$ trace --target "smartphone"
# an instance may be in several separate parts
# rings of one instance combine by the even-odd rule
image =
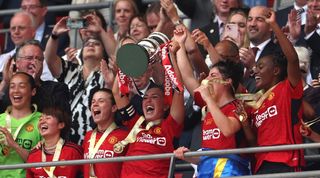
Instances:
[[[67,27],[71,29],[77,29],[86,28],[88,27],[88,23],[87,19],[81,18],[68,18],[67,21]]]
[[[227,25],[226,23],[223,34],[223,38],[221,39],[231,38],[231,40],[237,41],[237,40],[239,37],[238,25],[237,24],[233,24],[229,23]]]

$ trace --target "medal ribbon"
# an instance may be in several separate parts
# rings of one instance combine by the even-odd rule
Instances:
[[[251,107],[255,109],[259,109],[266,98],[268,98],[273,89],[279,84],[275,85],[266,92],[264,93],[260,90],[258,93],[254,94],[238,94],[237,93],[236,98],[240,100],[245,101],[246,104]],[[258,98],[260,99],[257,99]]]
[[[103,134],[99,140],[96,145],[95,145],[97,129],[94,129],[91,135],[89,142],[89,159],[93,159],[94,157],[101,145],[107,137],[113,130],[117,128],[117,126],[113,121],[110,126],[105,130]],[[95,174],[93,169],[93,165],[91,163],[90,168],[90,176],[93,176],[94,178]]]
[[[117,153],[121,153],[126,145],[130,143],[132,143],[136,141],[137,134],[141,131],[146,130],[148,130],[155,125],[157,125],[161,123],[161,119],[153,121],[148,122],[145,129],[141,128],[140,129],[141,124],[145,121],[145,119],[142,115],[136,122],[135,124],[127,136],[124,140],[120,141],[114,145],[114,151]]]
[[[56,147],[52,161],[58,161],[61,153],[62,147],[64,143],[64,141],[61,137],[57,143]],[[49,170],[45,167],[43,168],[46,173],[47,173],[50,178],[56,178],[56,177],[53,173],[56,167],[55,166],[51,166],[50,168],[49,166]],[[44,152],[44,144],[42,147],[42,162],[46,162],[46,156]]]
[[[128,76],[126,76],[119,68],[118,73],[118,82],[120,93],[123,95],[125,95],[129,93],[129,84],[130,80]]]

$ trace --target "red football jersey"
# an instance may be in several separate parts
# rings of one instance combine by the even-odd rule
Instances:
[[[70,142],[67,142],[63,145],[62,150],[59,159],[59,161],[66,160],[76,160],[83,159],[83,155],[82,148],[79,146],[75,144]],[[75,165],[71,166],[57,166],[54,171],[54,175],[57,177],[75,177],[78,172],[82,171],[82,166],[80,165]],[[35,168],[31,168],[27,169],[27,172],[26,177],[29,178],[50,178],[42,167],[37,167]],[[42,162],[42,148],[38,149],[35,149],[31,151],[28,157],[27,162],[30,163],[38,162]],[[46,161],[52,161],[53,157],[53,154],[46,154]]]
[[[126,148],[122,153],[119,154],[114,152],[113,149],[114,144],[121,140],[125,139],[128,134],[128,131],[119,128],[114,130],[107,136],[107,137],[98,150],[94,158],[98,159],[99,158],[109,158],[121,156],[124,156],[126,152]],[[122,166],[122,162],[114,162],[112,163],[104,163],[94,164],[94,171],[96,176],[99,177],[117,178],[120,177],[121,170]],[[89,147],[90,143],[89,142],[92,132],[93,131],[89,131],[85,136],[83,144],[84,154],[84,159],[90,159],[88,158],[89,152]],[[90,166],[91,165],[88,164],[84,165],[84,177],[89,177]],[[102,137],[103,133],[99,132],[98,131],[96,135],[95,146],[101,137]]]
[[[302,143],[301,135],[298,130],[298,126],[300,123],[301,116],[301,112],[298,113],[302,105],[298,103],[301,102],[303,91],[302,81],[294,88],[292,88],[290,82],[287,80],[282,81],[276,86],[265,100],[259,109],[253,109],[251,114],[251,118],[254,119],[252,123],[257,132],[257,142],[258,146],[267,146],[289,144],[297,144]],[[298,166],[301,162],[300,158],[304,155],[302,150],[297,150],[295,151],[282,151],[276,152],[256,153],[256,159],[257,163],[255,169],[256,172],[264,160],[272,162],[279,162],[284,163],[292,167]],[[296,119],[295,123],[291,122]]]
[[[210,148],[216,150],[237,148],[238,146],[237,141],[239,142],[242,140],[236,140],[236,134],[232,135],[234,136],[225,137],[216,124],[210,112],[209,111],[206,115],[204,120],[202,124],[202,147],[205,148]],[[235,100],[220,108],[222,112],[225,116],[229,117],[233,117],[237,119],[239,119],[235,114],[236,106],[238,102]]]
[[[126,156],[132,156],[153,154],[170,153],[174,152],[173,142],[173,138],[179,136],[183,125],[179,125],[171,116],[166,117],[160,124],[152,127],[147,131],[141,131],[137,134],[137,138],[135,142],[130,144],[127,152]],[[123,162],[123,169],[122,167],[121,177],[126,178],[149,178],[153,177],[162,178],[166,178],[168,175],[170,160],[168,159],[162,159],[158,160],[131,161]],[[137,115],[127,123],[126,123],[128,127],[132,127],[134,123],[138,120],[139,116]]]

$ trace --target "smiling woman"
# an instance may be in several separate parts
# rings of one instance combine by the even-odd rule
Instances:
[[[118,128],[114,121],[115,113],[117,109],[113,95],[111,90],[103,88],[103,89],[96,90],[90,98],[91,114],[92,112],[93,120],[98,126],[93,130],[86,133],[83,145],[85,159],[109,158],[114,157],[121,156],[125,156],[126,150],[121,153],[116,153],[113,149],[114,145],[117,141],[122,140],[127,136],[128,132],[125,130]],[[114,163],[90,164],[84,166],[84,177],[99,177],[118,178],[120,175],[122,164],[122,162],[116,162]]]
[[[70,116],[62,109],[58,107],[50,107],[44,109],[42,114],[39,120],[38,127],[41,135],[44,139],[40,147],[33,150],[30,153],[27,161],[28,163],[37,162],[55,161],[64,160],[68,160],[83,159],[83,153],[81,147],[75,144],[66,141],[67,132],[70,130]],[[40,169],[38,168],[33,168],[27,169],[27,178],[38,177],[76,177],[77,173],[79,173],[81,169],[81,165],[74,165],[72,166],[44,167]]]
[[[36,106],[31,104],[32,98],[36,92],[34,79],[28,73],[18,72],[13,75],[10,81],[9,94],[12,105],[7,108],[6,112],[0,115],[0,162],[5,165],[10,164],[24,163],[27,159],[29,152],[40,140],[40,136],[39,131],[37,127],[38,121],[40,114],[37,110]],[[16,169],[14,170],[2,170],[0,173],[0,177],[25,177],[25,170],[21,169]]]

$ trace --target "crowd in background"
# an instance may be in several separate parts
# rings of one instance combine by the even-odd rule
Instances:
[[[179,160],[191,163],[195,169],[193,177],[217,177],[304,171],[318,169],[319,163],[304,160],[304,155],[319,154],[318,149],[280,151],[251,154],[228,154],[216,156],[184,157],[185,152],[200,150],[214,150],[320,142],[320,126],[318,122],[320,113],[319,91],[320,87],[320,2],[316,0],[295,0],[291,6],[276,12],[266,6],[272,2],[249,7],[241,0],[224,0],[198,1],[162,0],[146,4],[138,0],[115,0],[111,9],[96,9],[58,14],[48,13],[48,5],[88,3],[85,1],[71,1],[22,0],[17,1],[0,2],[1,7],[14,7],[22,9],[11,17],[1,19],[10,32],[5,50],[0,54],[0,70],[1,74],[0,97],[0,163],[11,164],[67,160],[105,158],[167,153],[174,153]],[[168,177],[170,159],[76,165],[8,170],[1,171],[0,176],[27,177]],[[135,56],[142,57],[139,50],[151,58],[143,74],[138,76],[125,75],[125,70],[120,68],[119,57],[127,56],[128,63],[139,61]],[[169,38],[166,43],[154,47],[156,52],[147,51],[143,44],[155,41],[150,36]],[[192,20],[190,27],[184,24],[178,13],[179,9]],[[72,27],[70,19],[77,17],[83,27]],[[108,21],[107,13],[111,10],[114,17],[114,24]],[[127,48],[134,48],[133,54],[120,54]],[[80,37],[77,45],[73,39],[75,35]]]

